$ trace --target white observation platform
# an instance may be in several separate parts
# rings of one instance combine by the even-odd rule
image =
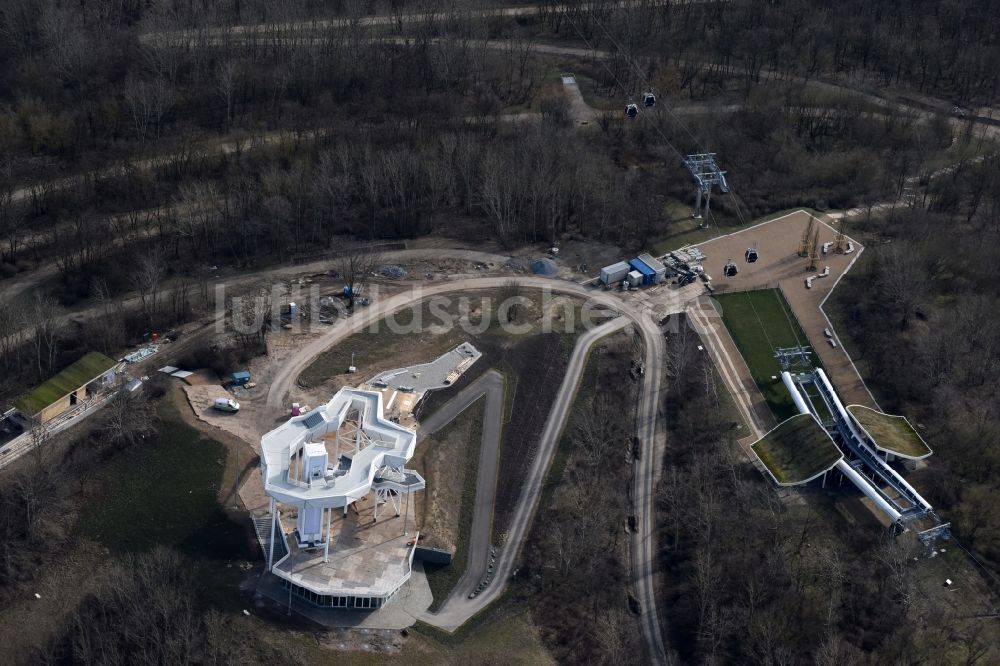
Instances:
[[[292,591],[320,606],[347,608],[378,608],[409,579],[417,533],[410,537],[405,530],[411,511],[408,501],[401,522],[388,519],[401,517],[401,496],[424,489],[425,481],[418,473],[403,466],[413,456],[417,433],[383,417],[382,393],[344,387],[328,403],[291,419],[261,438],[261,469],[265,492],[270,497],[271,522],[266,565]],[[297,514],[294,528],[285,534],[278,516],[277,505]],[[395,511],[379,520],[379,505],[391,504]]]

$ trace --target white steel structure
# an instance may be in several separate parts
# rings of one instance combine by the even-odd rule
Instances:
[[[343,388],[329,402],[304,415],[294,417],[261,438],[261,471],[271,510],[270,536],[267,540],[267,568],[292,591],[321,606],[376,609],[409,579],[416,535],[407,535],[404,518],[402,530],[366,543],[373,530],[356,527],[361,516],[357,504],[366,501],[374,490],[374,498],[370,513],[366,510],[363,518],[370,524],[378,522],[379,505],[392,505],[396,517],[401,516],[401,495],[424,489],[426,481],[417,473],[403,467],[414,453],[416,433],[384,418],[381,392]],[[285,535],[278,516],[277,503],[286,511],[298,513],[294,529]],[[352,523],[348,518],[348,508],[353,505],[358,518]],[[336,541],[331,562],[331,541]]]
[[[889,519],[892,525],[919,518],[932,512],[932,506],[884,460],[876,452],[878,448],[874,441],[844,407],[823,369],[817,369],[810,373],[794,376],[787,371],[782,372],[782,381],[789,392],[796,407],[801,414],[812,414],[819,419],[819,415],[802,388],[806,385],[815,385],[831,419],[824,425],[845,454],[850,454],[849,458],[840,458],[835,467],[878,507]],[[887,494],[886,489],[890,489],[894,495]],[[869,475],[863,473],[867,468]]]

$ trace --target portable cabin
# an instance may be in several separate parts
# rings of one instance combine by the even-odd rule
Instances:
[[[251,376],[249,371],[239,371],[231,374],[231,384],[235,386],[241,386],[247,384],[250,380]]]
[[[604,285],[612,285],[626,278],[630,268],[628,263],[622,261],[605,267],[601,269],[600,280]]]
[[[664,280],[667,272],[666,266],[658,260],[647,253],[643,253],[636,257],[653,270],[655,274],[653,282],[657,284]]]
[[[656,271],[637,258],[628,261],[629,266],[634,270],[642,274],[642,283],[644,286],[649,285],[654,283]]]
[[[628,273],[626,278],[628,283],[629,287],[634,288],[639,286],[642,284],[643,276],[640,272],[633,270]]]

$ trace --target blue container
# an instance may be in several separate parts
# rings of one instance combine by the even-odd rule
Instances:
[[[635,258],[628,261],[629,266],[642,274],[642,285],[648,285],[654,283],[655,279],[655,270],[654,270],[639,259]]]
[[[231,378],[231,383],[234,385],[240,386],[244,385],[250,381],[251,376],[248,371],[240,371],[232,373]]]

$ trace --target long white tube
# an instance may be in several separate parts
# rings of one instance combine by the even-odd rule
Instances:
[[[799,410],[800,414],[809,414],[810,411],[804,399],[801,395],[789,371],[783,371],[781,375],[783,382],[790,394],[797,409]]]
[[[839,471],[850,480],[885,513],[889,516],[893,523],[900,521],[901,515],[894,507],[882,497],[866,478],[861,475],[842,458],[838,462],[836,466]]]
[[[855,428],[853,419],[847,412],[822,369],[817,369],[816,374],[824,385],[829,393],[839,414],[858,441],[864,446],[865,437]],[[869,450],[871,454],[885,471],[893,476],[895,481],[913,495],[925,511],[931,511],[932,506],[894,470],[880,459],[875,451]]]

